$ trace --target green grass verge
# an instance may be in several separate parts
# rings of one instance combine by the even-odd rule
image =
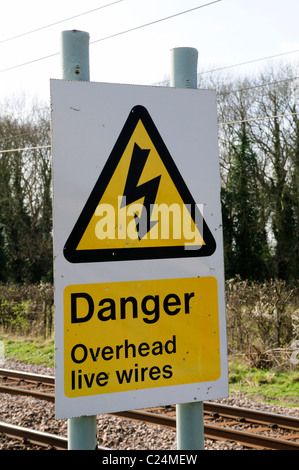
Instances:
[[[54,367],[54,340],[30,339],[16,337],[0,336],[0,340],[4,342],[4,360],[8,360],[19,361],[27,363],[31,363],[47,367]],[[5,361],[3,366],[5,368]]]
[[[231,395],[239,392],[252,399],[256,401],[267,402],[280,405],[293,406],[299,407],[299,371],[282,371],[259,369],[252,368],[234,361],[229,368],[229,378]]]

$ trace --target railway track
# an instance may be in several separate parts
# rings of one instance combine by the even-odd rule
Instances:
[[[19,426],[13,425],[0,421],[0,432],[10,438],[15,439],[19,439],[23,441],[39,447],[53,448],[59,450],[67,450],[68,444],[67,438],[48,433],[43,432],[34,430]]]
[[[247,448],[285,450],[299,450],[299,418],[292,417],[276,414],[271,414],[250,409],[240,408],[209,402],[204,402],[204,429],[205,437],[213,440],[232,441],[240,443]],[[55,381],[54,377],[8,370],[0,369],[0,392],[13,394],[24,395],[51,402],[55,402]],[[62,449],[67,449],[67,439],[59,436],[10,425],[6,423],[0,422],[0,432],[4,434],[28,441],[38,445]],[[154,425],[164,426],[176,430],[175,407],[163,407],[146,410],[136,410],[120,412],[111,414],[120,418],[141,421]]]

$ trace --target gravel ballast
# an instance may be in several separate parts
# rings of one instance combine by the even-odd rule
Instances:
[[[176,450],[176,432],[163,427],[150,425],[108,415],[98,415],[98,445],[116,450]],[[56,420],[54,404],[28,397],[24,397],[5,394],[0,394],[0,421],[67,437],[67,420]],[[232,406],[243,407],[291,416],[299,417],[299,408],[287,407],[254,402],[241,395],[226,398],[218,401]],[[7,362],[1,366],[7,369],[14,369],[34,373],[49,375],[55,375],[52,369],[24,363]],[[0,434],[0,450],[36,449],[36,447],[18,440],[10,439]],[[243,450],[243,445],[205,439],[205,450]]]

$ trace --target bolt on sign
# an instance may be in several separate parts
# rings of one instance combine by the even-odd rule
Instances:
[[[220,186],[215,93],[211,91],[51,80],[54,213],[55,326],[56,365],[56,418],[65,418],[176,403],[183,403],[226,397],[228,392],[225,322],[222,230],[220,203]]]

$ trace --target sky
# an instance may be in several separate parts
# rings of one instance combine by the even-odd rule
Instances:
[[[90,81],[100,82],[151,85],[164,82],[170,78],[170,50],[176,47],[195,47],[198,51],[198,73],[223,67],[235,74],[256,74],[271,64],[276,66],[282,63],[294,63],[299,60],[299,0],[97,0],[48,0],[9,0],[0,4],[0,102],[11,97],[25,96],[27,100],[35,100],[50,103],[50,79],[62,79],[61,54],[61,32],[75,29],[88,32],[90,36]],[[245,65],[234,65],[249,62]]]

